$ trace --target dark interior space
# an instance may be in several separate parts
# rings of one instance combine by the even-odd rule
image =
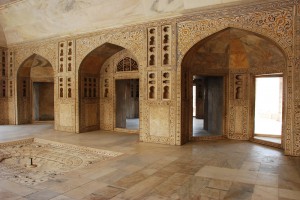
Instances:
[[[210,136],[222,135],[223,129],[223,92],[224,88],[223,83],[223,77],[213,76],[194,76],[193,91],[193,136]]]
[[[139,127],[139,80],[137,79],[125,79],[121,80],[116,80],[116,128],[134,129],[138,129]]]
[[[52,82],[34,82],[33,85],[33,94],[32,92],[33,98],[33,107],[32,105],[33,111],[33,121],[47,121],[54,120],[54,83]]]

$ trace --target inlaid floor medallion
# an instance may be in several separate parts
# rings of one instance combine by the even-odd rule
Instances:
[[[48,180],[62,174],[78,169],[121,155],[122,153],[74,145],[35,138],[31,138],[10,142],[0,143],[0,179],[5,179],[27,185],[34,185]]]

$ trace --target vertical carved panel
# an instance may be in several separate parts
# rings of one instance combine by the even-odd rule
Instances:
[[[153,100],[155,100],[157,97],[157,76],[156,72],[148,72],[148,99]]]
[[[13,82],[11,79],[9,82],[9,97],[13,97]]]
[[[67,77],[67,98],[72,98],[72,86],[71,77]]]
[[[171,98],[171,81],[170,74],[172,73],[165,71],[163,72],[162,73],[162,83],[161,87],[162,93],[162,99],[165,100],[170,100]]]
[[[234,99],[237,100],[244,100],[245,98],[245,93],[246,95],[245,88],[245,75],[243,74],[235,74],[234,77]]]
[[[155,27],[151,27],[153,28],[148,28],[148,66],[156,66],[157,64],[157,28]]]
[[[106,77],[103,81],[103,93],[102,97],[104,98],[108,98],[110,96],[109,85],[110,87],[109,83],[109,79],[107,78]]]
[[[1,93],[1,98],[6,98],[7,94],[6,96],[7,91],[6,93],[7,90],[6,87],[6,82],[5,78],[2,78],[1,83],[1,91],[0,95]]]
[[[64,98],[65,97],[64,92],[64,78],[62,77],[58,77],[58,86],[59,84],[58,91],[58,97],[60,98]]]
[[[161,50],[162,66],[167,66],[171,64],[171,38],[172,34],[171,25],[163,25],[161,31]]]
[[[9,77],[12,77],[13,75],[14,61],[14,53],[11,51],[10,50],[8,57],[8,63],[9,73]]]
[[[74,62],[75,58],[74,60],[75,51],[74,53],[75,49],[75,42],[73,40],[69,40],[68,42],[67,40],[67,52],[66,56],[67,62],[66,71],[69,72],[73,71],[74,69]]]
[[[13,90],[14,92],[13,87],[14,89],[13,82],[14,84],[13,79],[14,72],[13,74],[14,64],[14,52],[10,51],[8,51],[8,62],[7,60],[8,66],[8,74],[9,82],[8,97],[13,97],[14,93],[13,94]]]
[[[294,108],[295,112],[294,113],[294,122],[295,120],[294,128],[294,132],[296,133],[294,138],[295,144],[294,143],[295,148],[294,153],[296,155],[300,155],[300,133],[299,135],[300,131],[300,102],[298,99],[295,103],[294,101]]]
[[[66,63],[66,47],[67,49],[66,44],[67,46],[66,42],[60,42],[59,45],[59,57],[58,55],[59,60],[58,65],[58,69],[57,71],[61,73],[62,72],[64,72]]]
[[[6,77],[7,70],[6,69],[6,52],[7,51],[3,50],[1,52],[1,75],[2,77]]]
[[[0,63],[1,70],[0,75],[0,98],[6,98],[7,96],[7,84],[6,80],[7,80],[6,58],[6,50],[4,49],[0,49],[0,56],[1,54]]]

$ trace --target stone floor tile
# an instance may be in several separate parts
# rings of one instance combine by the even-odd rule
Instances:
[[[227,181],[215,179],[211,179],[209,182],[208,187],[211,188],[221,190],[225,190],[225,191],[229,190],[230,186],[231,188],[232,183],[231,181]]]
[[[135,172],[120,179],[112,185],[123,188],[129,188],[145,179],[147,176],[140,172]]]
[[[295,200],[299,200],[300,198],[300,191],[296,191],[284,189],[279,189],[279,197],[281,198],[285,198]]]
[[[37,191],[33,189],[32,189],[29,187],[19,184],[6,180],[0,180],[0,188],[11,192],[17,194],[21,196],[25,196],[33,193]]]
[[[156,186],[161,183],[162,178],[160,177],[152,176],[148,178],[141,182],[140,182],[127,190],[123,193],[119,195],[118,196],[118,197],[126,199],[142,199],[144,195],[145,195],[149,192]]]
[[[297,180],[294,181],[282,179],[283,178],[279,178],[278,181],[278,187],[282,189],[295,190],[300,191],[300,183],[298,182],[294,182],[297,181]]]
[[[60,142],[93,147],[94,148],[105,149],[125,153],[121,156],[101,163],[96,163],[88,167],[58,176],[43,183],[31,187],[0,179],[0,199],[9,197],[25,199],[30,198],[35,199],[43,197],[56,200],[82,199],[112,199],[116,200],[125,199],[177,199],[183,200],[198,199],[243,199],[276,198],[275,192],[278,188],[278,200],[299,198],[300,184],[300,158],[284,156],[280,150],[244,141],[234,141],[228,140],[195,142],[180,146],[173,146],[143,143],[137,143],[138,135],[130,134],[111,133],[103,131],[96,131],[83,134],[72,134],[50,131],[43,133],[39,137]],[[11,137],[3,132],[0,138],[3,141]],[[19,133],[24,132],[19,129]]]
[[[234,181],[244,183],[252,184],[256,184],[258,177],[257,179],[258,173],[259,172],[253,171],[239,170],[236,174],[236,179],[235,177]]]
[[[117,170],[117,169],[109,167],[110,168],[102,167],[100,171],[99,169],[92,170],[87,173],[83,175],[83,177],[93,180],[97,179],[106,175]]]
[[[220,199],[221,194],[220,193],[221,191],[220,190],[206,187],[206,188],[201,189],[201,199],[205,198],[216,199]]]
[[[263,186],[255,185],[254,190],[254,192],[252,196],[252,200],[278,200],[278,188],[275,188]]]
[[[254,189],[254,185],[253,184],[239,183],[233,183],[230,188],[225,197],[223,198],[226,200],[251,200]]]
[[[128,172],[127,172],[120,170],[114,170],[116,171],[112,171],[112,172],[105,175],[101,177],[96,179],[98,181],[105,183],[109,185],[109,184],[113,184],[122,178],[128,175]]]
[[[205,166],[199,170],[195,175],[196,176],[206,177],[216,179],[226,180],[231,181],[235,180],[236,176],[236,175],[238,172],[238,170],[236,169],[231,169],[218,167],[210,166]]]
[[[280,170],[278,165],[272,164],[266,164],[262,163],[260,167],[259,172],[264,173],[279,174],[279,172]]]
[[[61,194],[50,190],[44,189],[46,190],[43,190],[30,194],[24,197],[27,199],[30,200],[39,200],[50,199],[56,197],[60,195]]]
[[[242,170],[251,171],[259,171],[259,170],[261,163],[259,162],[252,162],[247,161],[243,162],[243,163],[240,169]]]
[[[60,195],[51,199],[49,200],[74,200],[74,198],[68,197],[64,195]]]
[[[209,183],[209,182],[211,179],[203,177],[192,176],[192,177],[187,180],[177,191],[176,193],[178,194],[179,199],[200,199],[201,197],[201,192],[204,188],[208,187]]]
[[[6,190],[2,188],[0,188],[0,199],[3,200],[12,200],[21,198],[21,196],[16,194],[17,193],[14,193],[10,191]]]
[[[95,191],[83,198],[81,199],[88,200],[103,200],[110,199],[123,192],[124,192],[124,189],[111,186],[107,186]]]
[[[102,188],[107,186],[107,184],[101,183],[97,181],[92,181],[90,182],[85,184],[81,186],[69,191],[63,194],[66,196],[71,198],[75,200],[76,199],[82,199],[82,198],[87,196],[93,192],[98,190]]]
[[[278,188],[278,175],[276,174],[259,173],[258,173],[257,178],[257,180],[255,184],[265,186]]]

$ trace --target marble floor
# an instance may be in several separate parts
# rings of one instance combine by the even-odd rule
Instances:
[[[193,118],[193,137],[210,136],[220,136],[223,134],[219,133],[211,133],[204,129],[204,120],[202,119],[198,119],[194,117]]]
[[[133,118],[131,119],[126,119],[126,129],[133,130],[138,130],[139,128],[139,118]]]
[[[263,200],[275,200],[300,199],[300,157],[284,156],[282,150],[245,141],[222,140],[212,141],[192,142],[182,146],[172,146],[139,142],[139,137],[135,134],[99,131],[77,134],[55,131],[53,129],[53,124],[49,123],[41,124],[14,126],[0,126],[0,141],[6,141],[29,137],[35,137],[60,142],[119,152],[123,152],[123,155],[77,170],[58,176],[47,181],[33,186],[27,186],[6,180],[0,179],[0,199],[41,200],[47,199],[56,200],[74,200],[78,199],[89,200],[112,199],[116,200],[125,199],[140,199],[153,200],[160,199],[164,200],[169,199],[204,199]]]

